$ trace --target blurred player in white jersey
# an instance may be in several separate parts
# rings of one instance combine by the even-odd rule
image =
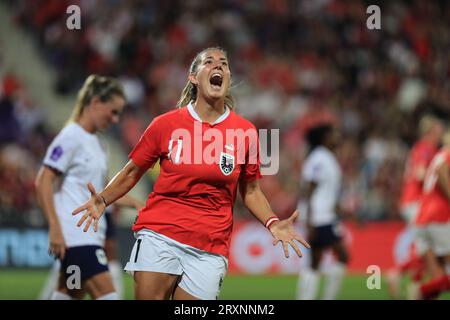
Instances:
[[[105,147],[98,137],[97,132],[104,130],[113,123],[117,123],[120,115],[125,105],[125,97],[121,86],[115,79],[93,75],[87,78],[79,93],[77,102],[72,116],[69,122],[54,139],[48,149],[41,168],[36,179],[37,198],[49,224],[49,252],[61,261],[61,266],[57,286],[57,290],[53,292],[52,299],[60,299],[67,300],[75,298],[82,298],[86,292],[94,299],[104,299],[110,300],[118,298],[114,288],[112,279],[108,267],[108,263],[104,250],[106,223],[105,219],[99,220],[100,232],[95,233],[91,230],[80,230],[76,225],[76,219],[70,214],[80,201],[84,201],[90,197],[90,192],[85,188],[89,183],[89,190],[104,187],[106,183],[107,167],[107,157]],[[78,273],[80,279],[73,278],[72,287],[67,285],[68,277]],[[132,205],[135,200],[128,197],[123,199],[124,205]]]
[[[311,246],[311,265],[301,270],[298,286],[297,298],[303,300],[317,299],[320,280],[319,266],[325,250],[332,249],[336,257],[336,262],[326,270],[327,278],[323,299],[329,300],[335,299],[339,291],[344,274],[348,257],[347,251],[343,244],[340,230],[337,218],[336,209],[341,186],[341,169],[335,155],[335,151],[339,138],[338,130],[328,123],[310,129],[306,136],[310,149],[309,155],[305,161],[302,171],[302,189],[306,189],[305,209],[306,225],[308,229],[308,240]]]

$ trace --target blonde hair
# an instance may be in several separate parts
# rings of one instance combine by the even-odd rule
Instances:
[[[441,123],[441,121],[436,117],[432,115],[426,115],[422,117],[419,122],[419,131],[421,136],[425,135],[426,134],[437,124]]]
[[[95,74],[87,77],[81,89],[79,90],[75,106],[71,115],[67,122],[68,123],[73,122],[79,120],[86,106],[90,104],[90,103],[94,97],[98,97],[101,102],[105,102],[110,101],[113,97],[115,95],[119,96],[125,99],[124,91],[122,85],[114,78],[96,75]]]
[[[447,129],[444,134],[442,138],[442,144],[447,147],[450,147],[450,129]]]
[[[185,86],[182,91],[180,98],[177,103],[177,107],[180,108],[187,105],[192,101],[195,101],[197,97],[197,88],[192,82],[188,80]],[[210,47],[203,50],[196,55],[191,64],[189,70],[189,75],[195,75],[197,72],[199,64],[200,64],[202,55],[207,52],[213,50],[218,50],[224,53],[225,57],[227,57],[227,53],[223,48],[219,47]],[[225,99],[225,105],[229,107],[230,109],[234,110],[235,101],[230,91],[231,85],[226,94]]]

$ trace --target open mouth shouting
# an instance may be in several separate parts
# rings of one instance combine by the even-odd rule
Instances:
[[[213,90],[220,90],[222,86],[223,80],[223,75],[218,72],[213,72],[209,80],[211,86]]]

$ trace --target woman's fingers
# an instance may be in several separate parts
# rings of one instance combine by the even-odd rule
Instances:
[[[289,243],[292,247],[299,257],[302,257],[303,256],[301,251],[298,247],[294,241],[290,241]]]
[[[85,232],[87,232],[93,220],[93,218],[94,217],[90,216],[83,230]]]
[[[55,251],[56,253],[56,246],[51,244],[49,247],[48,252],[49,255],[52,256],[56,256]]]
[[[295,212],[287,219],[290,220],[292,222],[293,222],[298,218],[300,213],[299,214],[298,210],[293,211]]]
[[[59,257],[62,261],[64,259],[65,253],[66,250],[64,245],[61,245]]]
[[[91,194],[91,196],[96,196],[97,193],[96,192],[95,188],[92,183],[88,183],[87,187]]]
[[[289,258],[289,253],[288,246],[287,242],[283,241],[282,240],[282,244],[284,252],[286,258]]]
[[[76,215],[81,212],[87,209],[87,205],[84,205],[76,209],[72,212],[72,215]]]
[[[78,222],[77,225],[79,228],[90,215],[87,211]]]
[[[97,232],[98,228],[98,221],[99,219],[98,214],[94,208],[88,209],[90,208],[86,208],[86,212],[84,214],[80,219],[77,224],[78,227],[81,227],[85,222],[87,220],[86,224],[83,229],[84,232],[88,232],[87,231],[92,223],[93,221],[93,227],[95,232]]]
[[[304,246],[309,249],[311,248],[310,244],[304,239],[299,235],[296,235],[295,239],[298,241]]]
[[[89,206],[89,202],[88,202],[83,205],[79,207],[72,212],[72,215],[76,215],[81,212],[85,210],[88,210]],[[96,197],[97,195],[96,191],[92,183],[88,183],[88,185],[87,186],[91,194],[91,196]]]
[[[64,259],[66,249],[64,244],[51,244],[48,251],[49,255],[53,256],[56,258]]]
[[[94,218],[94,232],[97,232],[98,228],[98,219]]]

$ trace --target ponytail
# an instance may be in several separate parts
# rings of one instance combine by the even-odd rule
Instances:
[[[70,117],[66,123],[77,121],[79,120],[87,105],[89,105],[94,97],[98,97],[102,102],[106,102],[111,100],[115,94],[125,99],[124,91],[122,85],[115,79],[110,77],[106,77],[97,75],[90,75],[85,81],[81,89],[79,90],[75,106]]]

